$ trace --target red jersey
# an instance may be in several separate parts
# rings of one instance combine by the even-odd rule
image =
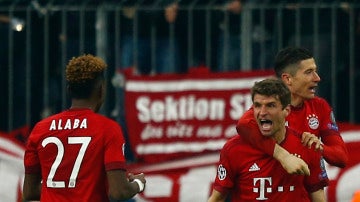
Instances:
[[[303,105],[300,107],[291,107],[291,112],[286,118],[286,125],[298,132],[309,132],[320,138],[324,144],[324,150],[323,154],[326,161],[334,166],[344,167],[347,161],[347,150],[340,134],[331,108],[327,101],[319,97],[312,98],[314,99],[305,100]],[[275,142],[271,140],[262,141],[261,139],[265,140],[266,138],[261,135],[259,130],[256,135],[248,136],[249,133],[243,133],[241,127],[245,127],[254,129],[258,127],[254,118],[253,108],[250,108],[240,119],[238,122],[237,129],[240,134],[243,135],[246,140],[251,142],[255,147],[260,148],[271,156],[274,150]]]
[[[296,130],[300,132],[309,132],[319,137],[322,135],[322,131],[331,130],[339,134],[338,129],[332,110],[327,101],[318,97],[312,98],[314,99],[305,100],[303,105],[300,107],[295,107],[291,106],[291,112],[286,118],[289,127]]]
[[[106,171],[116,169],[125,169],[124,145],[125,143],[120,126],[114,121],[101,115],[96,113],[89,109],[70,109],[45,119],[36,124],[31,133],[27,142],[24,160],[25,170],[25,174],[34,174],[41,173],[42,178],[41,201],[47,201],[51,202],[62,201],[109,201],[107,187],[107,178]]]
[[[270,156],[263,152],[252,147],[240,136],[236,136],[232,138],[226,143],[221,151],[217,175],[214,185],[214,189],[224,194],[230,193],[231,197],[231,201],[235,202],[252,201],[260,201],[264,200],[277,202],[284,201],[310,201],[307,194],[318,190],[328,185],[328,180],[326,172],[319,153],[302,146],[301,141],[298,134],[291,130],[287,129],[286,137],[280,145],[286,149],[292,154],[298,155],[308,164],[311,171],[311,176],[295,175],[288,174],[283,168],[280,163]]]

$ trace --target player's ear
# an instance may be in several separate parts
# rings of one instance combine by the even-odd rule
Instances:
[[[284,108],[285,117],[286,117],[290,114],[291,110],[290,104],[288,105]]]
[[[291,83],[291,75],[288,73],[285,72],[281,74],[281,78],[283,82],[287,85],[290,85]]]

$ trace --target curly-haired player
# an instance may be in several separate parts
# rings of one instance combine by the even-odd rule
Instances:
[[[24,160],[25,170],[25,176],[23,190],[24,200],[57,201],[107,201],[111,199],[120,200],[126,200],[143,191],[146,182],[143,174],[126,176],[124,150],[125,143],[121,128],[116,122],[97,113],[104,101],[105,85],[104,72],[107,66],[101,58],[90,55],[83,55],[71,59],[66,67],[66,77],[68,92],[71,98],[71,107],[64,111],[44,119],[36,124],[31,133],[27,142]]]

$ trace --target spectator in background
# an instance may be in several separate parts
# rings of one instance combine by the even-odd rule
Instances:
[[[0,89],[3,94],[0,100],[0,111],[2,112],[0,116],[0,130],[7,131],[24,126],[26,123],[26,117],[24,116],[26,91],[26,74],[23,73],[26,71],[26,62],[25,53],[26,55],[25,43],[24,20],[21,19],[22,16],[9,16],[7,13],[0,14],[0,85]],[[8,116],[17,117],[11,120],[8,119]],[[15,59],[8,59],[11,54]],[[9,126],[9,121],[12,123]]]
[[[270,17],[271,12],[267,12],[264,23],[261,20],[261,14],[260,9],[256,8],[251,10],[251,15],[244,19],[249,21],[249,25],[253,25],[251,27],[247,27],[246,30],[242,30],[242,18],[244,18],[243,10],[242,8],[248,4],[263,4],[269,1],[247,0],[223,0],[221,1],[217,1],[223,8],[223,10],[218,11],[217,20],[218,30],[219,34],[218,38],[217,59],[217,71],[228,71],[241,70],[244,58],[242,58],[245,50],[243,50],[244,45],[249,44],[252,57],[249,58],[248,66],[242,68],[253,69],[262,69],[270,67],[271,55],[273,49],[272,46],[272,36],[269,30],[273,27],[272,23],[274,23],[271,15]],[[243,35],[248,36],[247,41],[241,41],[244,39]]]
[[[244,2],[240,0],[230,0],[228,1],[221,1],[224,10],[218,11],[219,20],[218,24],[219,34],[218,40],[217,65],[217,69],[221,71],[229,71],[240,70],[241,64],[241,20],[240,16],[242,8]]]
[[[316,6],[312,8],[307,7],[305,3],[311,3],[318,2],[330,4],[336,2],[333,0],[323,0],[319,1],[307,0],[300,1],[288,0],[285,5],[286,8],[283,13],[281,21],[283,26],[283,31],[282,35],[285,46],[301,46],[313,52],[317,60],[317,64],[319,68],[319,74],[322,75],[321,85],[318,90],[318,94],[323,97],[335,106],[342,106],[341,109],[335,109],[338,113],[339,120],[344,120],[349,112],[347,108],[348,103],[342,103],[342,99],[339,99],[339,104],[332,100],[332,79],[337,78],[339,86],[344,85],[339,95],[339,96],[343,96],[344,93],[348,93],[347,82],[342,78],[347,78],[348,69],[346,67],[346,62],[349,55],[349,36],[349,14],[345,7],[341,9],[334,10],[330,8],[323,9],[319,4],[313,4]],[[334,48],[342,51],[337,51],[335,55],[332,52]],[[330,71],[335,65],[335,71]],[[277,3],[281,1],[278,0],[273,0]],[[337,35],[332,35],[334,30]],[[336,40],[332,40],[334,36],[336,37]]]
[[[176,33],[174,24],[177,19],[177,13],[178,5],[176,0],[163,0],[157,1],[153,1],[138,1],[126,3],[125,2],[122,14],[123,16],[121,26],[122,33],[121,42],[121,68],[133,67],[138,73],[144,75],[153,74],[179,72],[179,56],[178,43],[174,33]]]

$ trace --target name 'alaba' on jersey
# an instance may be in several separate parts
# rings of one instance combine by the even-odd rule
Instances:
[[[124,145],[125,143],[120,126],[116,122],[89,109],[70,109],[42,120],[35,126],[30,135],[27,143],[24,162],[26,174],[41,174],[42,178],[41,201],[47,201],[51,202],[62,201],[92,201],[96,202],[101,201],[109,201],[106,171],[117,169],[125,169]]]
[[[308,164],[311,171],[311,176],[295,175],[288,174],[283,168],[280,163],[271,156],[261,151],[254,148],[240,136],[236,136],[228,140],[221,151],[217,174],[214,185],[214,189],[224,194],[229,193],[231,197],[231,202],[256,201],[271,201],[275,202],[286,201],[294,201],[301,202],[310,201],[308,194],[318,190],[328,185],[328,180],[324,165],[319,153],[302,146],[300,140],[299,134],[287,127],[287,134],[285,139],[280,145],[291,153],[301,158]]]

